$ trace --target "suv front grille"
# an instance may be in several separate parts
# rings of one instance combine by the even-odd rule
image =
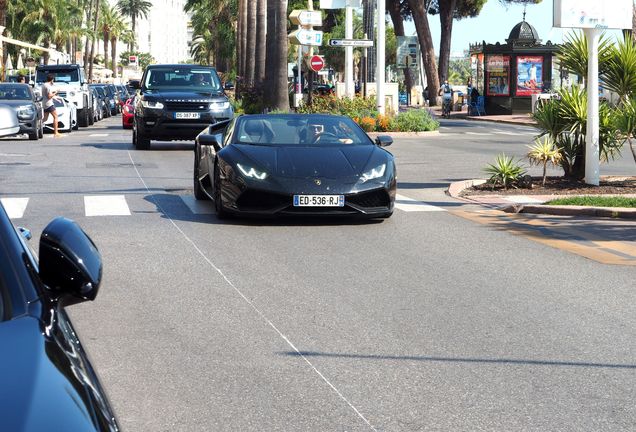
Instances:
[[[165,104],[166,109],[169,111],[207,111],[209,107],[209,102],[173,102],[167,101]]]

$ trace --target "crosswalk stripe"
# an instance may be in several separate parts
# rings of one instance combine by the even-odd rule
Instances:
[[[196,200],[194,196],[190,195],[180,195],[180,198],[193,214],[214,214],[215,212],[214,207],[211,201],[204,201]]]
[[[101,195],[97,196],[84,196],[85,214],[87,217],[94,216],[126,216],[131,214],[124,195]]]
[[[0,198],[0,201],[5,209],[10,219],[19,219],[23,217],[25,211],[29,201],[29,198]]]
[[[398,194],[396,195],[395,208],[403,211],[410,212],[427,212],[446,211],[445,209],[432,205],[426,203],[422,201],[418,201]]]

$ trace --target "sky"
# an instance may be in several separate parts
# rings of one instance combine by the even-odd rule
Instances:
[[[514,5],[504,6],[497,0],[488,0],[477,18],[468,18],[454,21],[453,27],[451,51],[453,57],[460,57],[469,48],[469,44],[484,41],[493,44],[497,42],[505,43],[513,27],[523,19],[523,5]],[[553,0],[543,0],[540,4],[527,6],[526,21],[535,27],[543,44],[549,40],[555,43],[560,43],[568,30],[552,27],[553,17]],[[439,51],[440,29],[439,16],[429,16],[429,21],[436,53]],[[405,34],[415,34],[415,27],[413,22],[407,22],[405,28]],[[616,31],[607,33],[618,34]],[[598,0],[602,1],[613,1],[611,0]]]

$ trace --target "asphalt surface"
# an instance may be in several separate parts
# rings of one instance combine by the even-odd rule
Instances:
[[[49,219],[60,214],[76,219],[97,243],[104,258],[105,276],[97,301],[68,308],[74,323],[102,378],[124,431],[294,431],[633,431],[636,427],[636,300],[634,267],[602,264],[564,250],[461,215],[482,210],[443,194],[451,181],[484,176],[481,169],[501,151],[521,157],[534,136],[531,128],[446,120],[439,136],[398,139],[390,149],[397,157],[400,206],[385,222],[217,220],[211,206],[192,203],[192,145],[185,143],[161,143],[142,153],[131,148],[129,131],[122,131],[117,117],[59,139],[0,141],[0,198],[29,198],[24,214],[13,222],[31,229],[36,240]],[[86,196],[123,196],[130,215],[87,216]],[[626,157],[602,168],[602,174],[631,174],[636,168]],[[635,240],[633,225],[623,222],[624,235]]]

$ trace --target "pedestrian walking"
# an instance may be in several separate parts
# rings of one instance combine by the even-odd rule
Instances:
[[[43,121],[46,122],[48,119],[49,114],[53,116],[54,137],[62,137],[58,130],[58,116],[54,102],[54,99],[58,99],[57,92],[54,87],[53,84],[55,78],[55,74],[48,74],[46,78],[46,82],[42,88],[42,94],[44,106],[44,117]]]

